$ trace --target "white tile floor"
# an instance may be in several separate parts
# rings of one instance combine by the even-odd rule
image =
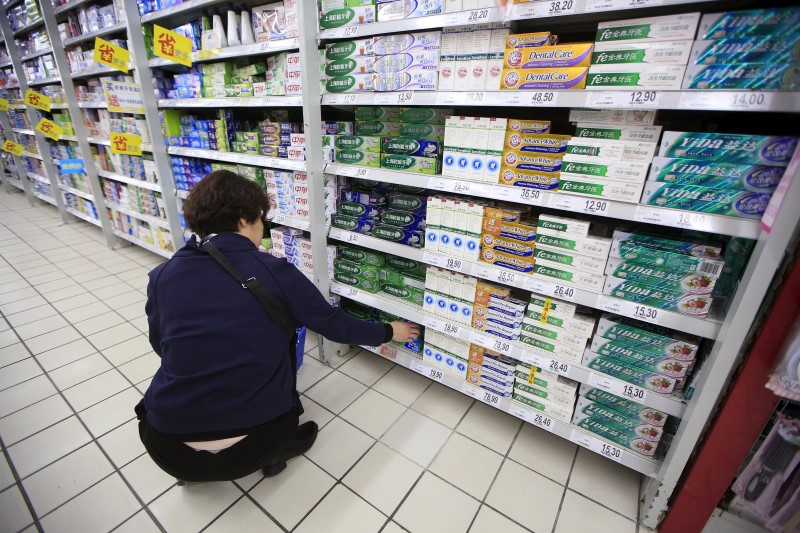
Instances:
[[[152,463],[139,442],[133,410],[159,364],[147,341],[144,309],[146,273],[163,259],[133,246],[113,251],[107,248],[98,229],[82,221],[62,226],[54,208],[48,205],[30,206],[21,194],[0,193],[0,439],[5,458],[0,459],[0,531],[184,531],[412,532],[533,533],[637,532],[639,475],[367,352],[356,350],[326,366],[316,359],[316,337],[309,336],[306,361],[298,379],[308,419],[316,420],[322,428],[315,446],[278,477],[267,480],[257,473],[237,481],[180,487]]]

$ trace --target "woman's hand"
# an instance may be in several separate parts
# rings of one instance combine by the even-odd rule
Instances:
[[[403,343],[415,341],[419,336],[421,331],[420,325],[414,323],[401,321],[394,321],[390,323],[394,334],[392,338],[393,341]]]

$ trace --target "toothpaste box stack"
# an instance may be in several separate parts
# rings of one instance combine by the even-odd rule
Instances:
[[[514,373],[518,362],[514,359],[489,350],[477,345],[471,344],[469,348],[469,361],[466,376],[466,381],[474,386],[482,388],[503,397],[511,397],[514,391]]]
[[[434,91],[438,89],[440,51],[442,32],[435,31],[409,34],[384,35],[375,37],[373,42],[374,62],[374,73],[373,82],[375,91]],[[425,2],[416,4],[421,6]]]
[[[504,148],[501,164],[499,184],[543,190],[555,190],[558,186],[563,158],[570,136],[550,134],[551,121],[508,119],[504,142]]]
[[[548,416],[568,424],[572,418],[578,387],[578,383],[538,367],[517,361],[514,369],[513,400],[529,408],[539,411]]]
[[[592,340],[591,348],[584,351],[583,364],[591,369],[659,394],[671,394],[684,388],[696,361],[699,344],[698,338],[671,330],[608,314],[604,314],[598,322],[596,334]]]
[[[373,91],[373,78],[375,57],[373,51],[373,38],[338,42],[327,45],[325,51],[325,77],[326,81],[325,90],[332,93]]]
[[[547,32],[508,35],[504,54],[502,75],[500,88],[504,90],[578,89],[583,89],[586,83],[587,74],[592,54],[594,43],[557,44],[557,37]]]
[[[691,48],[691,43],[695,36],[700,18],[699,12],[674,15],[599,23],[596,37],[595,50],[592,56],[586,84],[586,89],[613,90],[629,90],[633,88],[664,90],[676,90],[682,87]]]
[[[603,293],[619,298],[698,318],[706,318],[713,300],[712,295],[717,279],[723,273],[724,263],[721,247],[713,244],[701,244],[693,242],[682,242],[644,235],[615,231],[609,259],[605,270],[607,277]]]
[[[426,330],[425,335],[423,353],[423,360],[434,368],[437,368],[448,374],[453,375],[461,379],[466,379],[468,366],[469,349],[470,345],[458,339],[433,330]]]
[[[302,237],[295,239],[297,247],[297,259],[298,263],[296,265],[298,269],[311,279],[313,275],[314,259],[311,247],[311,242],[309,238]],[[326,250],[328,273],[329,277],[333,279],[334,273],[334,261],[337,256],[337,246],[329,245]]]
[[[650,163],[658,150],[659,130],[643,131],[644,140],[631,140],[634,130],[625,130],[625,126],[653,126],[656,116],[656,111],[632,110],[616,110],[570,109],[569,121],[581,125],[581,136],[577,135],[569,140],[566,151],[566,156],[582,156],[591,161],[609,160],[642,163]],[[621,140],[624,135],[628,140]]]
[[[472,261],[478,261],[480,257],[480,249],[482,226],[485,208],[488,207],[488,203],[462,197],[442,196],[432,196],[427,198],[427,213],[425,233],[425,249]]]
[[[427,265],[425,276],[423,310],[447,320],[458,324],[471,325],[478,283],[477,278]]]
[[[380,291],[395,297],[406,301],[414,305],[422,306],[425,295],[425,277],[414,272],[409,272],[401,268],[396,267],[392,261],[387,261],[386,265],[381,270],[379,274],[380,282]]]
[[[358,249],[351,248],[347,249],[339,248],[337,257],[333,260],[333,280],[371,293],[377,293],[380,289],[380,275],[382,268],[380,254],[364,252]]]
[[[396,135],[381,136],[380,145],[380,166],[387,169],[426,174],[439,174],[441,167],[442,145],[444,140],[445,118],[453,109],[409,108],[395,108],[396,113],[389,108],[360,108],[357,112],[357,119],[370,111],[398,119]]]
[[[508,289],[484,282],[477,282],[475,291],[474,302],[472,309],[472,327],[489,334],[508,340],[518,340],[521,332],[521,322],[526,306],[525,302],[512,298]]]
[[[381,239],[419,248],[423,247],[425,243],[425,236],[427,197],[399,192],[389,192],[386,197],[386,207],[379,211],[378,222],[373,229],[372,236]]]
[[[612,243],[611,239],[605,237],[605,227],[587,221],[540,214],[537,224],[537,233],[533,273],[560,283],[565,283],[596,293],[602,292],[606,281],[604,271]]]
[[[412,356],[419,360],[423,360],[423,347],[427,337],[423,327],[418,338],[413,341],[403,343],[399,343],[394,341],[390,341],[391,344],[395,344],[404,348],[412,352]],[[384,311],[377,311],[378,317],[377,322],[388,323],[395,321],[409,322],[408,320]]]
[[[354,131],[354,123],[346,121],[322,121],[321,125],[323,156],[323,163],[336,163],[335,135],[353,135]]]
[[[386,196],[382,192],[363,190],[349,187],[340,190],[339,203],[336,213],[331,216],[331,223],[332,227],[368,235],[372,235],[375,226],[380,223],[379,215],[381,209],[386,206]]]
[[[595,329],[596,320],[594,316],[584,313],[577,313],[569,318],[562,318],[555,316],[550,317],[550,308],[553,304],[551,299],[548,305],[547,297],[532,293],[532,300],[544,300],[545,304],[543,309],[529,307],[522,319],[522,333],[531,339],[540,342],[553,343],[570,347],[580,352],[584,350]]]
[[[375,0],[325,0],[321,2],[321,13],[319,23],[321,29],[329,29],[364,24],[368,24],[376,22],[376,9]]]
[[[554,340],[549,332],[542,336],[528,327],[530,331],[522,330],[520,341],[534,351],[553,357],[572,364],[580,364],[583,356],[583,350],[577,347],[576,343],[568,344],[560,341],[563,335],[571,333],[580,338],[593,330],[593,319],[588,315],[579,313],[576,305],[532,293],[525,315],[526,323],[542,325],[543,318],[549,330],[553,330],[558,334]]]
[[[500,176],[506,131],[508,126],[508,118],[451,116],[446,117],[442,171],[443,175],[471,181],[497,183]]]
[[[310,215],[309,206],[309,191],[307,174],[300,172],[275,171],[270,169],[262,169],[269,198],[274,186],[277,214],[308,220]]]
[[[691,50],[691,60],[683,82],[683,89],[747,89],[770,90],[796,90],[799,84],[791,73],[795,72],[800,58],[800,7],[792,7],[716,13],[703,15],[700,24],[699,36]]]
[[[442,13],[444,8],[444,0],[426,0],[422,1],[408,0],[396,0],[385,2],[379,0],[377,7],[377,21],[381,22],[436,15]]]
[[[481,260],[487,263],[525,273],[532,272],[534,268],[533,251],[536,245],[537,234],[535,222],[522,219],[523,212],[518,210],[492,208],[486,207],[484,211],[484,218],[481,239]]]
[[[440,59],[439,91],[464,90],[473,91],[492,90],[499,90],[502,70],[506,39],[511,30],[502,23],[492,23],[467,26],[445,28],[442,35]]]
[[[700,212],[756,219],[761,218],[798,144],[798,138],[794,137],[748,135],[736,134],[673,132],[665,132],[660,146],[659,157],[654,160],[653,169],[645,186],[640,203]]]

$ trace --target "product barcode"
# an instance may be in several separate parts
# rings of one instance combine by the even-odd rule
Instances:
[[[721,270],[723,266],[722,264],[714,263],[708,263],[702,262],[699,267],[698,271],[701,273],[704,273],[712,275],[719,275]]]

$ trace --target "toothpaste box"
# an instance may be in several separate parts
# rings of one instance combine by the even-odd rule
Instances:
[[[411,124],[405,123],[399,125],[397,137],[419,140],[430,140],[442,143],[444,139],[445,130],[444,126],[429,124]],[[389,137],[389,135],[384,135],[385,137]]]
[[[622,90],[629,90],[633,88],[664,90],[678,90],[683,86],[686,67],[682,65],[652,65],[644,63],[629,63],[631,64],[596,65],[590,66],[586,82],[586,90],[594,89],[609,90],[617,89]]]
[[[695,133],[666,131],[661,142],[659,156],[664,157],[679,157],[709,161],[735,163],[748,163],[775,166],[787,166],[797,146],[798,138],[794,137],[774,136],[763,136],[743,134],[703,133]]]
[[[506,48],[503,67],[510,69],[549,68],[572,67],[585,67],[590,65],[594,43],[572,43],[552,46],[517,48]]]
[[[384,266],[385,262],[385,258],[384,254],[371,251],[343,244],[338,244],[338,257],[343,260],[352,263],[374,266],[379,268]]]
[[[592,66],[624,64],[669,65],[685,66],[690,60],[694,40],[681,40],[679,41],[663,41],[634,43],[620,42],[599,43],[595,45],[591,61]]]
[[[356,135],[364,136],[397,137],[400,133],[400,122],[372,121],[357,121],[355,125],[355,129],[354,131]]]
[[[577,306],[571,303],[539,295],[532,293],[528,307],[528,312],[535,312],[548,319],[555,318],[566,321],[574,318],[577,310]]]
[[[682,272],[650,265],[641,265],[618,258],[610,257],[604,273],[623,279],[627,279],[653,283],[668,282],[674,284],[675,290],[679,288],[695,294],[708,294],[712,292],[717,282],[718,274],[701,274],[693,272]]]
[[[694,294],[681,291],[670,291],[658,286],[654,286],[638,280],[621,279],[609,276],[606,281],[603,293],[619,298],[698,318],[706,318],[713,300],[709,294]]]
[[[381,56],[377,56],[374,63],[374,72],[380,74],[388,74],[402,72],[411,69],[422,69],[435,70],[438,68],[439,56],[439,50],[417,50],[415,51]]]
[[[392,283],[391,281],[381,280],[380,285],[380,290],[390,295],[404,300],[415,305],[422,306],[424,298],[424,290],[410,283]],[[411,278],[405,278],[405,280],[418,281]]]
[[[652,125],[656,117],[656,111],[637,110],[605,109],[571,108],[569,115],[569,121],[575,123],[615,124],[620,125]]]
[[[700,20],[700,13],[686,13],[682,14],[605,22],[599,23],[595,39],[597,43],[612,41],[623,41],[630,43],[660,41],[694,40]]]
[[[573,252],[604,260],[608,257],[612,242],[609,238],[589,236],[585,237],[557,237],[550,235],[540,234],[536,240],[538,245],[544,245],[550,248],[568,252]]]
[[[743,190],[755,192],[768,193],[774,192],[783,176],[784,172],[783,167],[718,162],[681,158],[656,157],[653,160],[648,178],[649,181],[687,185],[697,185],[714,188]]]
[[[620,181],[610,181],[603,178],[597,178],[566,173],[562,172],[558,190],[566,193],[631,203],[638,203],[643,187],[643,183],[636,183]]]
[[[373,53],[377,56],[404,53],[419,50],[438,50],[440,47],[442,34],[439,30],[438,31],[424,32],[387,35],[382,35],[374,37]]]
[[[333,276],[334,281],[363,290],[370,293],[377,293],[379,290],[379,280],[372,280],[342,272],[335,272]]]
[[[327,44],[325,48],[325,60],[330,61],[341,60],[350,58],[365,57],[373,56],[373,45],[374,39],[370,37],[366,39],[353,40],[349,41],[343,41]]]
[[[383,224],[377,224],[371,233],[373,237],[398,243],[418,248],[422,247],[424,243],[424,232],[415,230],[407,230],[394,226]]]
[[[548,416],[565,423],[569,423],[572,415],[572,409],[556,405],[542,399],[536,396],[528,394],[522,391],[515,389],[513,396],[513,400],[524,406],[541,412]]]
[[[333,214],[331,217],[331,226],[348,231],[363,233],[368,235],[372,233],[376,224],[375,220],[368,218],[360,218],[337,214]]]
[[[797,90],[800,86],[795,76],[798,64],[792,63],[774,64],[743,63],[739,64],[690,65],[686,70],[682,85],[683,89],[740,89],[763,90]]]
[[[345,150],[335,149],[335,159],[337,163],[348,164],[372,167],[380,167],[380,154],[378,153],[353,150]]]
[[[646,182],[641,200],[641,204],[659,206],[691,211],[754,219],[759,220],[766,210],[771,198],[771,193],[761,193],[737,190],[722,189],[695,185],[673,184],[666,184],[659,182]]]
[[[444,125],[446,117],[452,113],[453,109],[435,108],[399,108],[398,119],[399,122],[409,124],[425,124]]]
[[[624,339],[616,340],[595,336],[592,340],[592,351],[599,354],[620,358],[657,361],[662,360],[670,360],[679,361],[689,368],[695,361],[695,356],[692,344],[676,342],[671,343],[665,348]]]
[[[514,372],[514,376],[517,381],[541,389],[551,391],[556,394],[569,398],[575,398],[579,387],[578,383],[555,373],[518,361]]]
[[[381,194],[373,192],[351,189],[345,189],[341,191],[340,198],[340,202],[355,202],[370,206],[382,206],[386,204],[386,197]]]
[[[583,364],[591,369],[638,386],[659,394],[670,394],[675,391],[679,381],[659,374],[649,372],[634,366],[628,366],[619,362],[617,359],[607,356],[596,354],[587,349],[583,358]]]
[[[637,183],[645,182],[648,174],[649,164],[624,161],[618,161],[590,162],[582,156],[568,154],[564,156],[561,171],[570,175],[570,179],[590,179],[605,178],[611,181],[621,181]]]
[[[770,36],[730,37],[720,40],[701,40],[695,41],[691,51],[691,63],[697,65],[710,65],[717,64],[730,65],[744,63],[757,64],[761,63],[782,64],[796,62],[800,62],[800,50],[797,45],[800,41],[800,33],[794,33],[790,35]]]
[[[720,259],[723,249],[721,244],[715,243],[699,243],[696,241],[690,241],[686,242],[663,238],[641,233],[632,233],[619,230],[615,230],[613,234],[613,239],[621,241],[628,241],[648,247],[675,253],[704,257],[708,259]]]
[[[404,211],[389,209],[383,209],[380,213],[380,221],[382,224],[386,224],[410,230],[424,231],[425,227],[425,215],[415,214]]]
[[[341,202],[338,210],[338,214],[349,216],[361,219],[368,218],[377,222],[380,212],[379,207],[366,205],[356,202]]]
[[[576,127],[575,137],[584,138],[643,142],[658,143],[661,137],[662,126],[634,125],[622,125],[579,123]]]
[[[546,46],[554,43],[550,32],[538,32],[536,33],[510,34],[506,37],[505,48],[516,48],[537,47]]]
[[[588,71],[588,67],[550,67],[552,68],[516,69],[504,68],[502,72],[501,85],[501,90],[536,90],[547,89],[580,90],[585,89]]]
[[[668,415],[662,412],[612,394],[602,390],[582,385],[580,389],[581,396],[590,401],[607,406],[627,417],[637,419],[648,424],[662,429],[670,419]]]
[[[367,107],[361,106],[357,106],[354,110],[354,117],[357,122],[399,122],[400,114],[402,108],[393,107],[371,106]]]
[[[700,338],[694,336],[683,334],[667,328],[645,324],[635,320],[608,314],[604,314],[598,322],[597,335],[604,338],[624,341],[629,344],[636,343],[648,345],[651,349],[660,353],[662,352],[673,358],[686,361],[694,359],[698,350]]]
[[[356,92],[368,92],[374,90],[373,83],[373,76],[370,72],[366,74],[354,74],[337,77],[328,78],[325,83],[325,91],[331,93]]]
[[[540,135],[550,133],[551,121],[539,120],[530,120],[508,119],[506,131],[506,143],[508,144],[512,134],[533,134]],[[519,136],[520,141],[514,144],[518,146],[522,146],[526,144],[523,140],[529,137]],[[529,144],[535,144],[536,137],[530,137]],[[509,148],[518,149],[513,146],[508,146]]]
[[[523,381],[514,381],[513,386],[515,392],[522,393],[532,397],[537,397],[552,404],[571,410],[575,404],[575,397],[562,396],[546,389],[543,389],[533,385],[529,385]]]
[[[328,61],[325,68],[325,75],[329,78],[345,76],[353,74],[368,74],[374,72],[375,58],[368,56],[366,57],[360,57],[332,60]]]
[[[422,139],[418,140],[405,138],[392,138],[386,137],[382,139],[381,152],[385,154],[396,155],[402,155],[418,157],[437,157],[441,155],[441,143]]]
[[[724,262],[714,249],[703,245],[694,245],[683,249],[677,248],[668,248],[669,241],[659,248],[659,239],[652,240],[640,239],[647,236],[634,236],[620,232],[615,232],[610,251],[610,256],[638,264],[683,272],[695,272],[718,275],[724,266]],[[675,241],[671,241],[677,244],[685,244]]]
[[[394,170],[399,170],[424,174],[438,174],[440,169],[438,158],[426,157],[421,157],[405,155],[385,154],[380,155],[380,167]]]
[[[337,134],[346,134],[351,135],[354,133],[353,128],[353,122],[335,121],[322,121],[321,124],[322,131],[324,136],[331,136]]]
[[[592,418],[600,420],[612,427],[623,430],[633,430],[639,438],[655,443],[659,442],[663,433],[663,427],[655,426],[644,422],[638,418],[632,418],[609,407],[601,403],[592,401],[584,397],[579,397],[575,409],[575,414],[573,419],[573,423],[580,424],[581,421],[588,418]]]
[[[544,324],[524,318],[520,328],[524,333],[546,340],[563,344],[569,345],[581,350],[586,348],[588,337],[579,336],[572,332],[568,332],[565,330]]]
[[[591,347],[592,352],[612,357],[625,364],[634,366],[675,379],[685,378],[693,366],[693,362],[681,361],[663,356],[651,354],[638,350],[636,346],[629,346],[624,343],[601,338],[594,338]]]
[[[443,12],[443,0],[424,0],[420,1],[410,0],[397,0],[391,2],[379,3],[377,15],[379,22],[398,20],[435,15]]]
[[[498,221],[494,219],[485,219],[483,226],[483,235],[488,234],[507,239],[533,243],[536,239],[536,226],[522,222],[512,222]]]
[[[557,237],[588,237],[590,229],[592,225],[591,221],[565,218],[544,213],[541,213],[538,218],[537,227],[539,234]]]
[[[391,255],[387,255],[385,258],[385,264],[387,268],[418,279],[425,278],[427,265],[421,262]]]
[[[562,265],[567,268],[585,272],[597,275],[604,275],[606,266],[605,260],[573,253],[566,253],[562,250],[545,246],[537,245],[533,255],[535,262],[544,261],[550,265]]]
[[[598,160],[627,161],[647,164],[651,162],[658,148],[658,144],[653,142],[633,141],[619,141],[582,137],[573,137],[568,143],[566,154],[577,157],[589,162],[598,162]]]
[[[800,10],[795,7],[789,8],[758,9],[743,11],[735,11],[706,14],[701,18],[698,39],[721,39],[729,37],[764,36],[782,35],[793,32],[800,21]]]
[[[576,417],[573,423],[577,426],[603,438],[613,442],[618,445],[635,452],[645,457],[654,457],[658,444],[638,437],[635,430],[616,428],[603,420],[597,419],[591,417],[584,419],[576,413]]]
[[[574,348],[570,346],[551,342],[533,335],[529,335],[525,333],[521,333],[519,338],[520,342],[526,345],[531,349],[538,352],[551,357],[555,357],[571,364],[581,364],[583,354],[582,350]]]
[[[551,173],[555,173],[561,170],[563,155],[522,151],[523,150],[507,150],[503,152],[502,165],[506,168],[518,170],[537,171]]]
[[[520,187],[542,190],[555,190],[558,186],[560,173],[558,171],[552,172],[529,170],[524,170],[505,166],[501,166],[500,173],[497,183],[501,185]]]
[[[592,336],[596,321],[594,317],[587,315],[576,315],[571,318],[560,318],[550,314],[549,309],[546,310],[528,309],[524,316],[528,322],[551,326],[555,328],[559,328],[565,331],[583,338],[588,338]]]
[[[484,371],[481,366],[473,365],[469,365],[467,371],[466,381],[475,386],[481,387],[480,386],[485,385],[494,389],[509,392],[513,389],[513,378],[508,379],[488,371]]]
[[[490,249],[507,254],[523,257],[532,257],[535,244],[532,242],[527,242],[509,239],[505,239],[490,234],[486,234],[481,237],[481,246],[485,249]]]
[[[427,198],[422,196],[397,192],[391,192],[387,194],[387,206],[392,209],[400,210],[416,214],[420,214],[424,215],[426,211]]]
[[[378,280],[381,270],[379,267],[368,265],[353,263],[337,258],[334,262],[334,273],[342,272],[363,278],[369,280]]]
[[[334,147],[338,150],[345,150],[363,152],[368,152],[381,153],[381,137],[353,135],[334,135]]]
[[[363,5],[359,6],[338,8],[324,13],[320,16],[319,25],[321,29],[327,29],[364,24],[370,24],[376,22],[376,9],[374,5]]]
[[[455,89],[456,73],[456,62],[458,46],[458,33],[444,32],[441,38],[441,44],[439,62],[440,69],[439,86],[439,91],[451,91]]]
[[[481,255],[482,261],[491,264],[520,272],[530,272],[534,269],[533,259],[505,253],[491,249],[483,249]]]
[[[571,284],[577,287],[585,289],[589,291],[598,293],[602,292],[605,281],[605,276],[581,271],[573,268],[567,267],[558,263],[554,263],[536,258],[533,271],[540,276]]]

